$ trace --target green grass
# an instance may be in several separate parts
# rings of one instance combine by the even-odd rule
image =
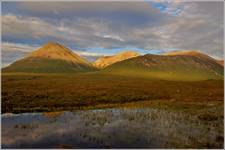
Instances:
[[[203,104],[211,102],[223,102],[223,80],[191,81],[193,82],[175,81],[153,80],[143,78],[131,77],[115,75],[103,74],[96,72],[90,72],[92,73],[49,74],[7,73],[2,73],[2,112],[15,112],[17,113],[22,112],[45,111],[65,110],[84,109],[104,108],[109,107],[117,107],[121,105],[128,105],[132,102],[154,101],[171,102],[172,105],[174,102],[195,103],[201,103]]]

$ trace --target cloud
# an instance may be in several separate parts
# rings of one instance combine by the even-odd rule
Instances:
[[[24,2],[6,3],[8,2],[3,3],[3,14],[9,10],[15,13],[20,12],[18,13],[24,16],[29,16],[40,17],[46,19],[50,19],[55,18],[59,19],[68,18],[73,20],[77,18],[83,18],[88,19],[92,18],[109,19],[115,22],[124,24],[127,26],[142,26],[146,25],[150,23],[155,23],[151,20],[162,20],[166,19],[165,15],[162,15],[159,10],[153,7],[146,2],[142,1],[137,2],[115,1],[95,1],[93,2],[89,1],[84,2],[78,1],[74,2],[70,2]]]
[[[41,45],[49,40],[54,40],[66,45],[75,50],[83,49],[83,54],[87,53],[91,55],[91,49],[92,47],[105,49],[105,54],[110,53],[111,49],[118,48],[136,48],[148,50],[159,50],[166,51],[176,49],[195,49],[211,55],[215,57],[223,57],[223,2],[193,2],[169,1],[161,0],[163,1],[141,2],[19,2],[3,3],[2,28],[2,37],[3,41],[8,41],[16,43],[25,43]]]
[[[53,2],[55,3],[49,2],[24,2],[18,3],[22,8],[28,10],[38,12],[46,12],[48,13],[56,11],[63,13],[66,11],[73,12],[93,12],[100,11],[107,12],[124,10],[125,11],[133,11],[142,12],[146,13],[150,11],[148,5],[146,5],[146,2],[142,1],[138,2],[132,1],[134,2],[114,1],[87,1],[81,2],[83,1],[71,2],[67,2],[69,1],[65,2]]]
[[[77,51],[73,50],[74,52],[82,56],[97,56],[95,57],[99,56],[108,55],[105,53],[101,53],[91,52],[83,51],[79,51],[75,50]]]
[[[57,33],[57,32],[59,29],[54,25],[39,18],[35,17],[27,17],[16,15],[11,14],[7,14],[2,16],[2,30],[3,40],[5,36],[8,37],[12,36],[17,38],[21,38],[26,40],[27,38],[31,38],[34,40],[40,39],[46,37],[53,37],[62,38],[64,37]]]
[[[223,24],[223,2],[186,2],[177,4],[184,9],[175,17],[175,18],[166,24],[159,27],[158,30],[162,30],[160,33],[162,37],[165,37],[163,41],[167,41],[170,47],[176,47],[182,49],[196,49],[215,57],[223,57],[223,31],[224,33]]]
[[[25,53],[30,52],[34,50],[39,48],[39,46],[33,46],[26,44],[16,43],[2,42],[2,51],[5,52],[16,52],[14,51],[19,52],[23,52]]]
[[[2,51],[1,55],[2,53],[2,67],[4,67],[10,64],[16,60],[20,59],[24,57],[34,50],[39,48],[38,46],[34,45],[30,45],[26,44],[16,43],[2,42],[1,47]]]

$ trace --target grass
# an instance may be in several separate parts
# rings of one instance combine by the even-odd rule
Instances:
[[[68,110],[101,108],[126,106],[143,104],[147,101],[152,103],[152,106],[159,102],[170,106],[168,107],[177,107],[174,103],[178,104],[184,107],[179,109],[185,109],[185,103],[197,105],[199,103],[204,105],[210,103],[223,103],[223,80],[213,80],[189,82],[176,81],[153,80],[142,78],[124,76],[103,74],[95,72],[96,73],[64,74],[44,74],[2,73],[2,112],[4,113],[8,112],[19,113],[23,112],[58,111]]]
[[[49,145],[49,147],[74,148],[90,147],[94,148],[130,148],[223,148],[224,134],[223,124],[224,116],[224,87],[223,80],[185,81],[172,81],[158,80],[147,78],[105,74],[97,72],[85,73],[52,74],[18,73],[2,73],[2,113],[44,112],[42,115],[49,119],[49,125],[51,130],[47,130],[47,134],[53,133],[57,145]],[[16,130],[23,129],[25,136],[30,138],[30,133],[40,136],[45,135],[44,130],[47,127],[45,122],[43,127],[41,125],[35,126],[23,124],[12,126]],[[57,129],[52,130],[52,125],[60,130],[62,129],[61,124],[65,124],[65,128],[72,127],[62,135],[57,133]],[[74,116],[78,115],[79,117],[66,116],[62,111],[72,111],[74,110],[86,110],[84,111],[75,111]],[[5,132],[3,138],[9,136],[11,140],[15,136],[14,131],[12,135]],[[56,126],[59,117],[66,117],[60,122],[60,126]],[[56,140],[64,138],[64,142]],[[76,118],[81,118],[77,123]],[[117,108],[115,109],[104,109],[106,108]],[[92,111],[86,111],[90,109],[95,109]],[[100,108],[102,111],[95,111]],[[28,142],[28,146],[33,143]],[[75,144],[81,143],[80,146]]]

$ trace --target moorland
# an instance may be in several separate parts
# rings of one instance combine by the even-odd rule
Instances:
[[[57,111],[81,109],[110,107],[123,105],[131,103],[130,102],[140,103],[148,101],[151,103],[161,103],[176,108],[178,103],[180,108],[188,108],[192,109],[193,105],[199,107],[204,107],[212,104],[212,106],[217,105],[223,105],[223,80],[186,81],[170,81],[131,77],[116,75],[112,75],[95,72],[90,73],[70,74],[48,74],[2,73],[2,112],[4,113],[8,112],[19,113],[23,112],[52,111]]]

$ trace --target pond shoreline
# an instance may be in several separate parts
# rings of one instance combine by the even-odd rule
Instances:
[[[14,111],[10,112],[3,112],[2,114],[10,113],[12,114],[31,113],[35,113],[54,112],[71,111],[84,110],[93,110],[104,109],[123,108],[160,108],[176,110],[180,107],[184,108],[184,105],[187,111],[189,109],[189,105],[191,107],[207,106],[212,106],[217,105],[222,103],[224,102],[218,101],[210,101],[212,102],[206,101],[201,101],[197,102],[189,101],[179,101],[172,99],[169,100],[146,100],[130,102],[119,103],[109,104],[101,104],[93,106],[73,107],[69,107],[47,108],[36,108],[26,109],[28,108],[23,109],[19,108],[20,109],[14,109]]]
[[[143,107],[145,108],[118,108],[108,109],[86,110],[78,110],[73,112],[67,111],[59,112],[12,114],[6,114],[2,116],[2,148],[84,148],[223,148],[223,119],[219,112],[223,109],[211,107],[206,110],[201,110],[194,114],[187,113],[180,111],[173,111],[169,109],[162,109]]]

